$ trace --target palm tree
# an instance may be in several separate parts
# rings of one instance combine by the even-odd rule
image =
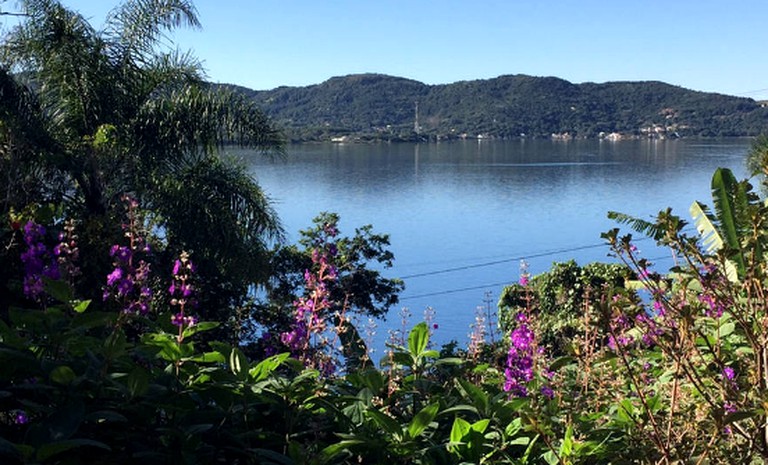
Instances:
[[[260,110],[241,96],[206,84],[200,63],[188,53],[161,46],[169,42],[168,33],[181,26],[200,27],[195,8],[188,0],[127,0],[110,13],[102,30],[95,30],[81,15],[66,8],[55,0],[21,0],[22,21],[7,34],[0,46],[0,166],[9,185],[2,197],[2,213],[32,201],[63,201],[69,213],[83,220],[85,246],[103,246],[119,232],[108,229],[121,210],[119,198],[125,191],[135,196],[160,227],[168,254],[191,249],[218,305],[243,297],[246,288],[264,278],[261,268],[267,247],[283,237],[280,226],[269,200],[243,167],[217,155],[227,143],[258,149],[267,155],[282,154],[283,138]]]

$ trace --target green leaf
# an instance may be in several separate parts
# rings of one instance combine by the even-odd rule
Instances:
[[[420,356],[423,358],[432,358],[434,359],[439,357],[439,352],[435,350],[426,350],[422,352],[421,352]]]
[[[457,378],[457,382],[460,389],[459,389],[463,396],[468,397],[476,408],[481,412],[486,412],[488,408],[488,396],[484,391],[465,379],[461,378]]]
[[[456,366],[461,365],[466,362],[462,358],[456,357],[444,357],[446,358],[441,358],[435,361],[434,364],[436,366],[443,365],[452,366]]]
[[[429,331],[426,322],[421,322],[414,327],[411,331],[408,338],[408,348],[410,353],[413,357],[417,357],[422,354],[428,345],[429,337]]]
[[[65,365],[62,365],[55,368],[51,371],[50,378],[52,382],[63,385],[69,385],[73,383],[77,377],[73,370],[69,367]]]
[[[530,438],[526,436],[521,436],[516,438],[509,442],[509,445],[513,446],[518,445],[525,446],[529,445],[530,442]]]
[[[96,447],[107,451],[111,451],[111,449],[108,445],[98,441],[87,439],[68,439],[70,440],[59,441],[52,443],[46,444],[40,447],[36,455],[38,460],[43,461],[47,460],[55,456],[79,447]]]
[[[470,413],[474,415],[479,415],[480,413],[476,407],[469,405],[461,404],[442,410],[440,413],[441,416],[444,416],[450,414],[461,412],[465,412]]]
[[[330,445],[326,447],[320,452],[321,456],[321,463],[326,463],[341,453],[349,449],[350,447],[365,444],[365,441],[356,439],[349,439],[347,440],[343,440],[338,443]]]
[[[192,361],[202,363],[226,363],[226,358],[221,352],[215,351],[207,352],[190,358],[189,360]]]
[[[256,382],[262,381],[269,377],[270,374],[277,368],[291,355],[287,353],[282,353],[267,358],[258,363],[256,366],[250,369],[249,374],[251,381]]]
[[[160,349],[158,355],[166,361],[175,362],[180,361],[182,357],[182,351],[177,341],[175,336],[167,333],[154,333],[143,336],[142,340],[148,345],[156,347]]]
[[[522,430],[522,421],[520,417],[516,418],[510,423],[505,427],[505,434],[509,437],[513,437]],[[524,443],[527,444],[527,442]]]
[[[370,418],[385,431],[398,439],[402,433],[402,429],[399,423],[391,417],[375,409],[369,409],[365,414]]]
[[[745,263],[740,239],[742,235],[742,216],[746,214],[748,205],[745,186],[739,183],[729,169],[719,168],[715,172],[712,179],[712,196],[717,218],[720,224],[720,229],[723,240],[733,251],[737,252],[734,258],[740,277],[745,273]]]
[[[557,465],[561,462],[560,461],[554,451],[550,450],[547,450],[542,456],[546,463],[550,465]]]
[[[395,364],[400,365],[411,367],[415,366],[416,362],[415,357],[408,352],[394,352],[393,357],[392,355],[392,360]]]
[[[707,253],[712,254],[722,249],[724,243],[722,238],[714,223],[715,219],[710,212],[707,206],[695,200],[689,210],[695,226],[701,238],[704,249]]]
[[[481,419],[471,425],[471,430],[473,431],[481,434],[485,432],[485,431],[489,425],[490,421],[489,419]]]
[[[143,395],[148,391],[150,380],[150,374],[143,368],[139,366],[135,366],[129,374],[126,380],[126,384],[131,397],[135,397]]]
[[[568,457],[572,454],[573,450],[573,428],[570,424],[566,430],[564,438],[561,444],[560,451],[560,457]]]
[[[73,310],[77,313],[81,313],[85,312],[90,305],[92,301],[90,300],[75,300],[71,302]]]
[[[244,380],[248,376],[249,370],[249,363],[247,357],[243,354],[241,350],[237,348],[233,348],[230,354],[229,361],[229,366],[230,370],[233,374],[239,378]]]
[[[734,332],[735,328],[735,324],[732,322],[727,322],[720,326],[719,330],[718,330],[720,338],[724,338],[728,336]]]
[[[439,409],[439,403],[433,403],[420,411],[412,420],[408,426],[408,431],[411,438],[418,437],[429,425],[434,419]]]
[[[194,325],[188,327],[184,329],[183,333],[183,337],[186,338],[190,337],[198,333],[210,330],[220,326],[220,323],[216,322],[207,322],[200,322]]]
[[[470,423],[460,417],[456,417],[453,423],[450,434],[450,441],[453,443],[460,443],[464,442],[464,439],[471,429]]]

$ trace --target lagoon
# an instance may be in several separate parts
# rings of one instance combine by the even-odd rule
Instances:
[[[269,161],[254,153],[236,151],[271,198],[292,242],[321,210],[340,213],[342,233],[352,234],[357,226],[372,224],[376,232],[390,234],[396,265],[385,274],[405,279],[406,288],[401,297],[401,306],[410,308],[416,322],[427,307],[433,307],[439,327],[435,335],[438,344],[454,339],[464,343],[478,306],[494,306],[504,285],[517,281],[523,259],[533,274],[548,270],[553,262],[574,259],[580,264],[612,260],[599,234],[617,225],[605,216],[610,209],[646,218],[669,206],[682,217],[689,218],[688,208],[694,199],[710,203],[709,183],[716,167],[730,167],[740,179],[746,175],[745,160],[751,139],[696,140],[692,139],[607,141],[591,140],[472,140],[425,144],[308,144],[288,146],[286,160]],[[639,242],[640,247],[662,271],[670,266],[670,259],[648,241]],[[387,323],[380,324],[377,346],[381,346],[387,328],[400,327],[399,308],[391,310]]]

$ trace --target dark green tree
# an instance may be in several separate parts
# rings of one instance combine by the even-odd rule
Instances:
[[[276,334],[288,329],[293,319],[294,303],[305,290],[305,273],[315,273],[312,256],[320,246],[333,248],[336,279],[328,284],[331,304],[325,317],[330,317],[336,311],[374,317],[385,316],[390,307],[397,304],[404,285],[400,279],[383,277],[382,270],[391,267],[394,256],[389,249],[389,235],[375,233],[371,225],[356,228],[353,236],[337,235],[339,218],[337,214],[324,212],[314,218],[312,227],[302,231],[298,245],[282,246],[274,250],[270,263],[270,278],[265,286],[266,292],[263,299],[255,306],[251,322]],[[329,228],[334,234],[328,235]]]
[[[764,193],[768,190],[768,134],[762,134],[753,141],[747,156],[747,168],[750,174],[754,176],[762,176],[763,189]]]
[[[166,46],[174,28],[200,26],[195,8],[189,0],[127,0],[110,12],[103,28],[97,31],[85,18],[54,0],[23,0],[19,4],[22,21],[8,32],[0,45],[0,169],[5,186],[0,196],[0,214],[21,209],[31,203],[60,203],[80,224],[84,266],[105,272],[109,265],[106,248],[120,239],[121,231],[113,226],[122,213],[121,194],[128,193],[138,200],[159,239],[158,263],[162,263],[183,249],[191,252],[206,288],[201,297],[214,314],[237,303],[249,285],[263,281],[266,251],[283,234],[268,198],[242,166],[217,156],[226,143],[258,149],[267,154],[282,153],[282,137],[260,110],[241,96],[206,85],[201,65],[192,55]],[[101,282],[84,282],[81,287],[97,295]]]

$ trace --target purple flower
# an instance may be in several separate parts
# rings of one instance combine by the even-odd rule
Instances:
[[[192,296],[193,292],[193,289],[191,285],[187,284],[183,284],[180,286],[182,295],[184,298],[188,298]]]
[[[171,323],[176,326],[180,327],[184,325],[184,313],[180,312],[173,315],[172,315],[171,319]]]
[[[545,397],[550,400],[554,398],[554,392],[552,388],[549,386],[545,385],[541,387],[541,394]]]
[[[182,251],[178,259],[175,260],[172,271],[173,278],[168,290],[172,298],[170,302],[172,306],[178,306],[178,312],[171,317],[172,324],[179,327],[179,342],[182,338],[182,328],[195,325],[198,321],[197,317],[186,313],[189,306],[195,307],[198,303],[194,297],[194,288],[191,282],[194,268],[187,252]]]
[[[21,410],[17,410],[14,416],[14,423],[18,425],[23,425],[28,423],[28,417],[25,411]]]
[[[505,370],[505,379],[504,390],[518,397],[523,397],[527,396],[527,384],[533,380],[534,375],[533,370],[534,360],[533,358],[536,353],[535,342],[535,335],[525,321],[521,321],[519,325],[510,334],[510,347],[508,352]]]
[[[129,247],[121,246],[117,245],[113,245],[110,250],[110,255],[120,261],[126,263],[131,261],[133,253]]]
[[[118,295],[122,296],[126,296],[132,292],[134,288],[134,283],[130,276],[126,276],[125,278],[118,281],[117,286]]]
[[[44,242],[45,228],[41,225],[36,224],[34,221],[28,221],[24,227],[24,242],[28,247],[26,251],[21,254],[21,259],[24,264],[24,268],[25,274],[23,282],[23,289],[26,296],[35,300],[40,300],[44,292],[44,284],[43,277],[55,280],[60,278],[58,263],[52,253],[49,251]]]
[[[724,378],[729,381],[733,381],[735,377],[735,371],[730,367],[726,366],[725,368],[724,366],[722,373]]]
[[[529,283],[529,279],[528,275],[521,275],[519,279],[519,284],[524,287],[528,285]]]
[[[122,268],[118,268],[120,267],[114,269],[111,273],[107,275],[107,282],[108,286],[114,286],[121,280],[123,276],[123,272]]]
[[[174,276],[178,276],[180,274],[182,266],[182,263],[179,259],[175,260],[173,270],[172,272]]]
[[[106,285],[103,295],[105,301],[113,297],[121,304],[122,309],[125,313],[138,314],[144,314],[148,313],[152,297],[152,292],[148,285],[149,275],[149,264],[142,260],[138,260],[138,266],[134,265],[135,259],[132,248],[114,245],[110,248],[110,254],[114,259],[112,264],[116,267],[106,277]]]

